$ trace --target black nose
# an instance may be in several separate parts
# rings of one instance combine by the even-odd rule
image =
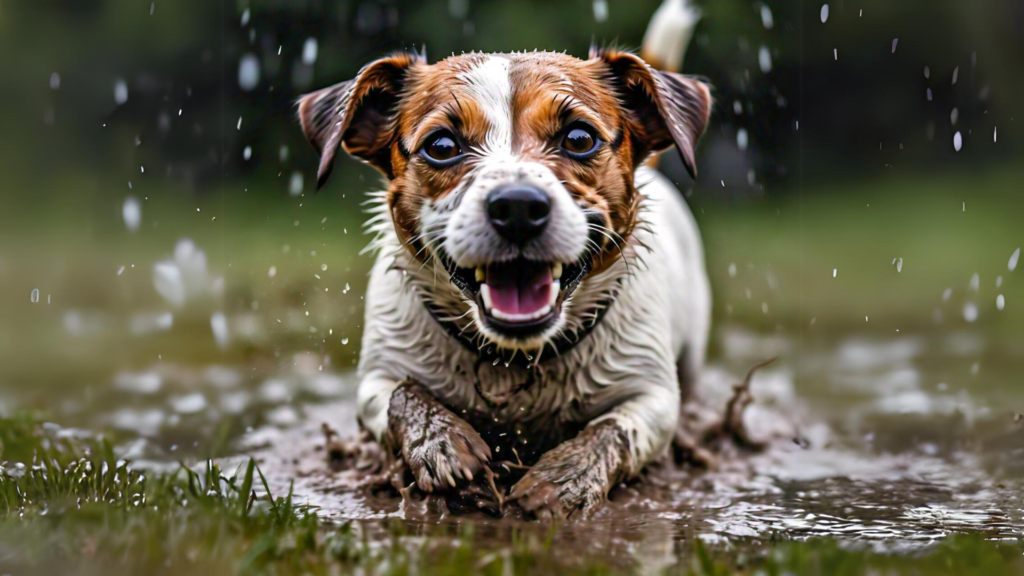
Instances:
[[[541,190],[535,187],[521,184],[509,184],[498,187],[490,193],[487,199],[487,213],[493,228],[505,239],[515,244],[522,245],[539,236],[547,225],[550,216],[551,206],[548,196]]]

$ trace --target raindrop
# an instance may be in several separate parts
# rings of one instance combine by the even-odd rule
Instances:
[[[276,276],[277,272],[276,266],[271,266],[268,271],[268,277],[272,279]]]
[[[993,130],[993,141],[994,143],[997,142],[997,127],[994,127]]]
[[[759,66],[761,71],[766,74],[770,72],[772,68],[772,61],[770,52],[767,46],[762,45],[759,50],[758,57]]]
[[[952,76],[952,80],[951,84],[954,85],[957,83],[958,77],[959,67],[957,66],[954,70]]]
[[[834,48],[834,60],[837,61],[838,59],[838,53],[837,48]]]
[[[891,53],[895,53],[897,47],[898,39],[899,38],[894,38],[892,42]]]
[[[155,12],[155,2],[153,2],[151,3],[150,12],[150,16],[153,16]]]
[[[1005,306],[1005,298],[1003,294],[999,294],[997,297],[996,301],[996,305],[997,309],[1001,311],[1004,310]]]
[[[61,78],[58,72],[53,72],[50,77],[49,81],[49,85],[52,90],[56,90],[60,88],[61,82]]]
[[[837,277],[837,268],[834,268],[832,274],[834,279],[835,278]]]
[[[1021,249],[1019,246],[1013,253],[1010,258],[1008,262],[1008,271],[1013,272],[1017,266],[1019,260]]]
[[[327,264],[322,264],[321,266],[321,270],[323,271],[327,271],[328,267]]]
[[[128,88],[126,82],[122,79],[116,79],[114,86],[114,97],[116,105],[122,105],[128,101]]]
[[[448,5],[449,13],[453,18],[461,20],[466,18],[468,14],[469,4],[468,0],[449,0]],[[597,9],[595,5],[595,17],[596,15]]]
[[[282,145],[279,150],[279,160],[284,163],[287,159],[289,154],[289,150],[286,145]]]
[[[954,107],[951,112],[950,117],[951,124],[954,125],[957,123],[959,114],[958,108]]]
[[[40,298],[40,292],[38,288],[31,290],[30,299],[31,303],[38,303]]]
[[[252,155],[252,150],[251,146],[246,146],[243,151],[243,159],[246,161],[250,160]]]
[[[318,54],[318,43],[316,38],[310,37],[305,40],[303,45],[302,56],[302,63],[311,66],[316,62]]]
[[[303,177],[301,172],[297,171],[292,173],[289,182],[289,194],[292,196],[300,196],[303,190]]]
[[[240,130],[242,123],[242,118],[241,115],[238,119],[236,127],[237,130]]]
[[[822,23],[826,22],[829,16],[829,6],[827,3],[822,5],[820,13],[820,18]]]
[[[593,9],[594,17],[597,23],[603,23],[607,21],[608,17],[608,4],[607,0],[593,0]]]
[[[926,79],[930,78],[930,67],[926,65],[924,69],[924,76]]]
[[[760,6],[760,14],[764,28],[768,30],[772,29],[774,25],[773,15],[770,8],[766,4],[762,3]]]
[[[260,78],[260,62],[256,55],[251,53],[247,53],[240,58],[238,73],[238,83],[240,88],[244,91],[250,91],[258,85]]]
[[[211,316],[211,328],[217,345],[222,349],[226,348],[228,341],[228,327],[226,318],[224,314],[218,311]]]
[[[737,133],[737,144],[740,150],[745,151],[748,145],[748,134],[746,128],[740,128]]]
[[[963,312],[963,316],[965,321],[972,323],[978,319],[978,310],[977,306],[973,303],[969,303],[964,304]]]
[[[244,27],[249,24],[251,13],[250,8],[246,8],[243,12],[241,18],[241,26]]]
[[[738,115],[742,114],[743,109],[742,106],[741,102],[739,100],[735,100],[733,104],[733,109],[735,114]]]
[[[737,268],[735,263],[730,263],[728,269],[728,273],[730,278],[734,278],[736,276],[737,272]]]
[[[953,143],[955,151],[960,152],[962,145],[962,137],[960,131],[958,131],[954,134]]]
[[[926,89],[926,94],[928,102],[932,101],[933,97],[932,91],[930,87]]]
[[[122,214],[126,227],[130,232],[134,232],[139,229],[141,222],[141,215],[142,209],[141,204],[134,196],[130,196],[125,199],[122,209]]]
[[[349,338],[346,337],[341,339],[341,343],[344,345],[347,345],[349,341]]]
[[[978,273],[974,273],[970,281],[969,286],[970,290],[977,292],[980,288],[980,277]]]

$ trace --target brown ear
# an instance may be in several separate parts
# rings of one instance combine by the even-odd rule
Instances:
[[[425,63],[425,55],[402,52],[380,59],[365,66],[354,79],[302,96],[298,102],[299,118],[305,135],[321,155],[317,176],[319,189],[330,175],[337,150],[341,146],[350,154],[372,164],[392,179],[390,145],[395,135],[394,108],[401,94],[406,72],[415,65]]]
[[[591,58],[600,59],[606,66],[610,79],[619,89],[620,100],[642,129],[643,133],[637,143],[637,164],[648,154],[666,149],[674,143],[690,176],[696,178],[695,149],[697,141],[704,132],[709,120],[712,104],[709,86],[694,78],[675,73],[655,70],[635,54],[612,49],[592,51]]]

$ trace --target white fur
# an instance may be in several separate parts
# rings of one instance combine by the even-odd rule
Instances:
[[[540,420],[556,427],[560,420],[593,423],[612,418],[629,434],[634,474],[667,446],[679,416],[678,362],[697,370],[703,362],[710,322],[710,292],[704,266],[702,245],[694,220],[677,190],[664,176],[642,167],[635,176],[644,198],[639,224],[624,249],[624,257],[602,273],[586,279],[563,307],[560,329],[571,330],[589,319],[611,295],[612,303],[601,321],[573,348],[557,358],[542,350],[543,381],[517,393],[503,406],[490,409],[474,387],[474,377],[479,379],[481,391],[494,398],[515,390],[526,376],[524,369],[486,363],[473,370],[478,357],[449,335],[423,305],[428,298],[462,324],[469,324],[475,307],[448,280],[447,273],[433,260],[424,267],[399,244],[386,206],[373,221],[380,253],[371,273],[366,302],[366,321],[359,369],[362,379],[358,395],[358,409],[362,424],[380,440],[386,429],[388,401],[398,382],[410,376],[420,381],[442,402],[458,411],[484,410],[504,424]]]

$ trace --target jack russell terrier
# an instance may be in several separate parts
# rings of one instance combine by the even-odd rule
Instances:
[[[681,390],[702,366],[710,327],[710,294],[699,231],[676,186],[644,163],[654,153],[675,146],[691,176],[695,173],[694,150],[709,120],[711,100],[708,86],[693,78],[656,68],[634,53],[602,48],[583,60],[560,53],[461,54],[430,64],[421,53],[398,53],[370,63],[352,80],[306,95],[298,102],[302,129],[321,155],[317,184],[325,182],[339,148],[379,169],[388,178],[371,225],[378,255],[369,278],[357,404],[360,423],[385,449],[403,459],[420,489],[433,493],[466,484],[493,462],[518,460],[526,471],[510,489],[508,500],[538,518],[590,514],[613,488],[665,453],[679,420]],[[664,4],[689,20],[674,28],[654,18],[643,56],[667,69],[680,59],[695,20],[683,1]],[[659,59],[648,46],[666,45],[673,52]]]

